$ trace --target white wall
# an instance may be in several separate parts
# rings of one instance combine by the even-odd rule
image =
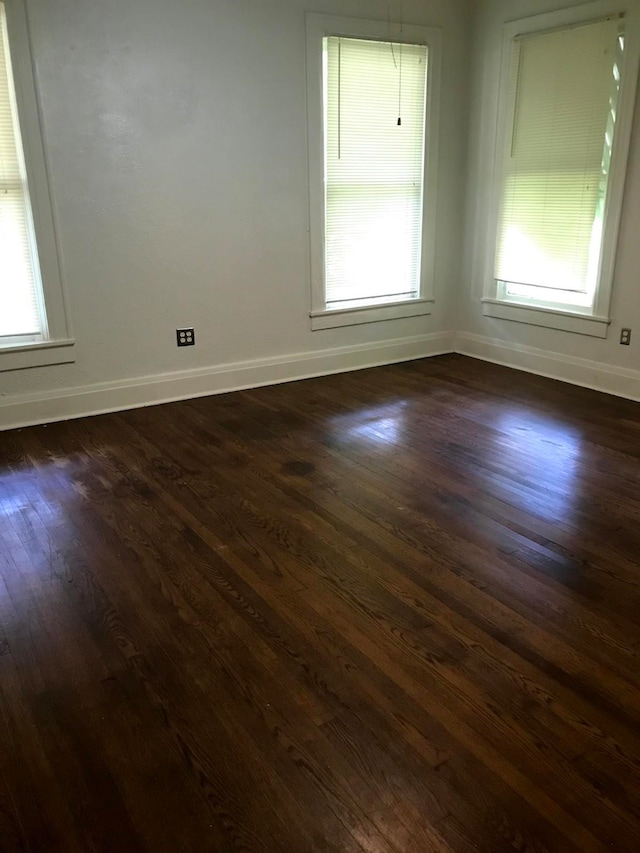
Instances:
[[[611,313],[612,323],[606,340],[484,317],[481,310],[486,241],[486,215],[492,171],[502,27],[505,22],[581,3],[570,0],[483,0],[479,6],[476,22],[472,76],[466,248],[463,281],[458,306],[457,329],[512,346],[538,348],[552,357],[544,360],[539,353],[525,355],[478,342],[459,340],[458,349],[538,370],[631,396],[638,396],[640,389],[640,374],[624,373],[640,369],[640,191],[640,101],[636,109],[614,281]],[[633,328],[632,346],[619,346],[620,329],[624,326]],[[621,375],[611,386],[603,376],[603,371],[612,371]],[[567,358],[597,362],[600,366],[568,363]]]
[[[0,427],[332,370],[452,348],[632,396],[640,396],[640,104],[636,113],[613,293],[613,323],[607,341],[483,317],[480,310],[487,198],[492,166],[501,28],[503,21],[580,3],[573,0],[350,0],[59,0],[27,0],[56,215],[77,348],[75,364],[0,373]],[[312,332],[309,323],[308,204],[304,32],[306,10],[387,20],[389,5],[394,19],[403,7],[405,21],[443,27],[444,44],[435,307],[432,316]],[[174,328],[191,325],[196,327],[197,347],[177,349]],[[622,324],[635,330],[631,348],[617,344]],[[456,341],[443,335],[450,329],[462,330]],[[257,367],[238,370],[238,361]]]
[[[0,425],[9,403],[75,388],[178,371],[416,336],[451,328],[451,298],[459,282],[464,196],[467,117],[467,75],[471,14],[468,0],[393,0],[389,3],[394,18],[403,6],[405,21],[443,27],[444,43],[436,303],[433,315],[311,333],[309,321],[308,204],[304,34],[305,10],[387,20],[388,0],[55,0],[27,0],[55,209],[77,351],[75,364],[0,373]],[[175,344],[175,328],[194,325],[197,347],[179,350]]]

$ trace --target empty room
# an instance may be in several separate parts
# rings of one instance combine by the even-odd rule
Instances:
[[[505,851],[638,853],[640,834],[640,0],[0,0],[0,852],[5,853],[501,853]]]

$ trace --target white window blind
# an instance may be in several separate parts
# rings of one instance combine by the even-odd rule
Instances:
[[[597,284],[608,177],[624,43],[620,18],[616,17],[563,29],[519,37],[513,44],[501,211],[499,220],[495,280],[506,285],[506,295],[577,306],[591,306]]]
[[[411,299],[419,296],[422,233],[423,179],[425,152],[425,109],[428,51],[427,46],[328,36],[324,41],[325,145],[325,271],[326,307],[332,309],[349,308]]]
[[[22,153],[11,67],[4,4],[0,3],[0,345],[15,342],[40,340],[43,336],[44,328],[38,265],[32,226],[28,191]]]

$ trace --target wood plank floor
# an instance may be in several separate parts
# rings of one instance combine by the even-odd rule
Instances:
[[[457,356],[446,357],[0,434],[0,847],[1,851],[249,851],[253,853],[433,853],[439,851],[640,851],[640,405]]]

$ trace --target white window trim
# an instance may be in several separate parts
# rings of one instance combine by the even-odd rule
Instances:
[[[47,340],[19,345],[0,346],[0,371],[74,362],[74,343],[68,309],[68,301],[61,271],[61,261],[56,234],[55,222],[48,175],[42,121],[30,44],[29,25],[24,0],[4,0],[16,98],[39,261],[48,331]]]
[[[435,28],[307,13],[306,21],[307,43],[307,83],[310,219],[311,303],[311,330],[318,330],[430,314],[435,300],[434,292],[438,154],[440,75],[441,71],[441,29]],[[417,298],[396,302],[353,309],[327,310],[324,279],[324,160],[322,50],[322,39],[329,36],[341,36],[428,45],[429,51],[425,145],[424,193],[420,288]]]
[[[485,316],[524,323],[606,339],[610,322],[610,307],[616,255],[635,102],[640,52],[640,10],[635,3],[616,0],[597,0],[590,3],[506,23],[503,29],[499,98],[495,140],[493,175],[487,238],[487,261],[482,309]],[[609,178],[609,192],[605,211],[600,276],[592,310],[571,310],[528,303],[514,298],[498,299],[494,271],[501,186],[504,166],[503,157],[508,111],[507,84],[512,43],[515,36],[574,25],[621,13],[625,13],[625,59]]]

